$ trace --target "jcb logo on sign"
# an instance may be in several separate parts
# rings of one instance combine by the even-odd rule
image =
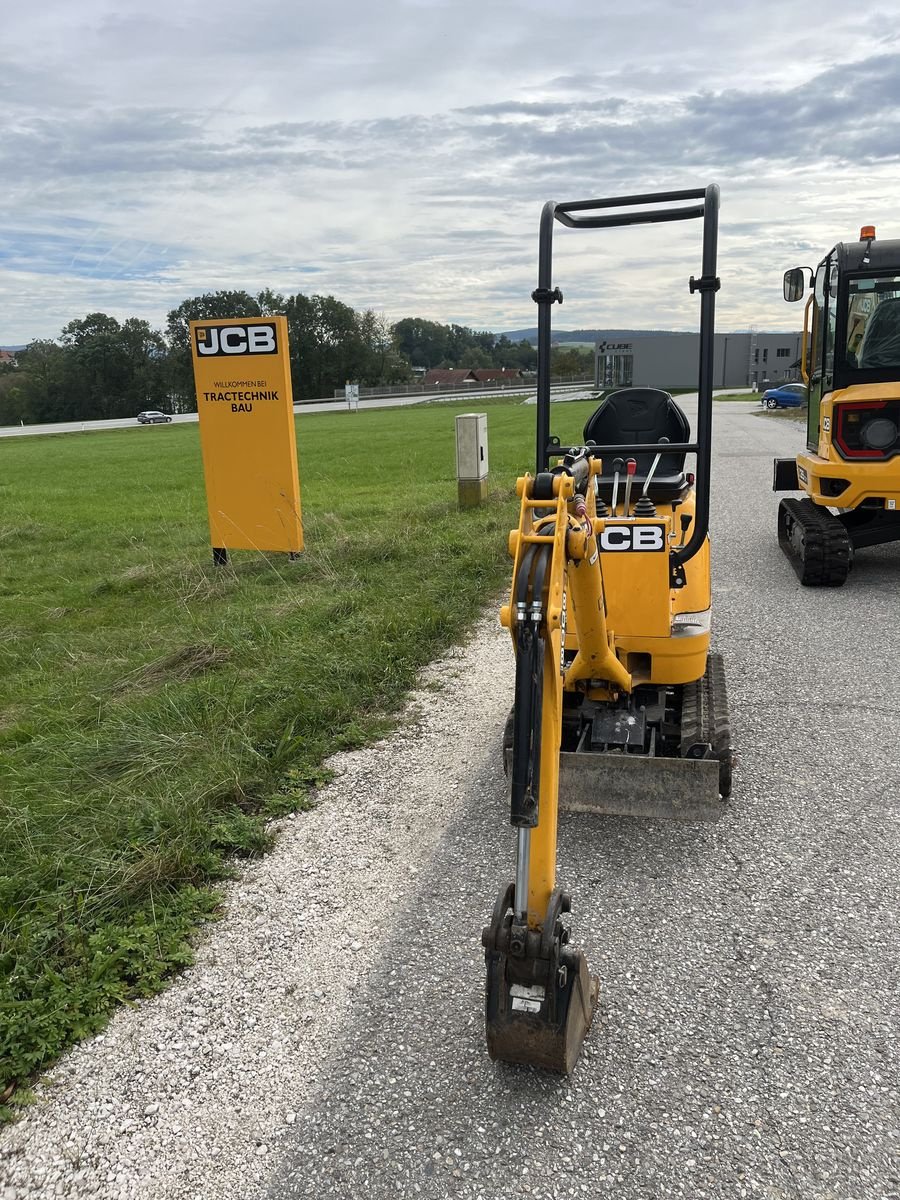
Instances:
[[[206,357],[224,355],[277,354],[278,349],[275,323],[267,324],[239,325],[234,324],[202,326],[195,329],[197,354]]]
[[[606,525],[599,537],[601,551],[661,551],[665,549],[665,540],[664,527],[660,525],[638,524]]]

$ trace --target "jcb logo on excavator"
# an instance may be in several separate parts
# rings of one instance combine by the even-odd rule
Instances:
[[[599,539],[601,551],[661,551],[665,549],[665,534],[663,525],[638,524],[608,525],[601,532]]]

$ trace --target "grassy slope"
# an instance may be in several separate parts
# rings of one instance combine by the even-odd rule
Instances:
[[[487,401],[492,492],[486,507],[460,514],[456,502],[453,405],[299,417],[298,438],[307,551],[297,560],[239,552],[225,570],[211,566],[197,427],[184,425],[0,442],[0,820],[6,833],[0,846],[0,1100],[74,1040],[99,1027],[117,1001],[156,990],[168,973],[190,959],[186,937],[216,905],[208,884],[227,873],[227,855],[258,852],[266,845],[265,816],[301,805],[327,754],[365,741],[384,729],[420,667],[451,643],[507,579],[506,536],[515,516],[514,480],[533,460],[534,407]],[[575,440],[591,404],[568,404],[554,411],[554,432]]]

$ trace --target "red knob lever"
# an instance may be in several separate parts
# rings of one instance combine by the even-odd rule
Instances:
[[[627,460],[626,467],[626,471],[629,476],[634,475],[636,471],[636,460],[632,458]]]

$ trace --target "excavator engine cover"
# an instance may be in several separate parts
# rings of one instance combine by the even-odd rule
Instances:
[[[569,898],[557,888],[552,895],[544,930],[532,931],[516,923],[513,907],[514,886],[510,885],[498,898],[491,924],[482,933],[486,964],[486,1034],[490,1058],[567,1074],[573,1070],[596,1011],[599,988],[598,980],[590,975],[583,952],[567,946],[568,932],[557,916],[569,910]]]

